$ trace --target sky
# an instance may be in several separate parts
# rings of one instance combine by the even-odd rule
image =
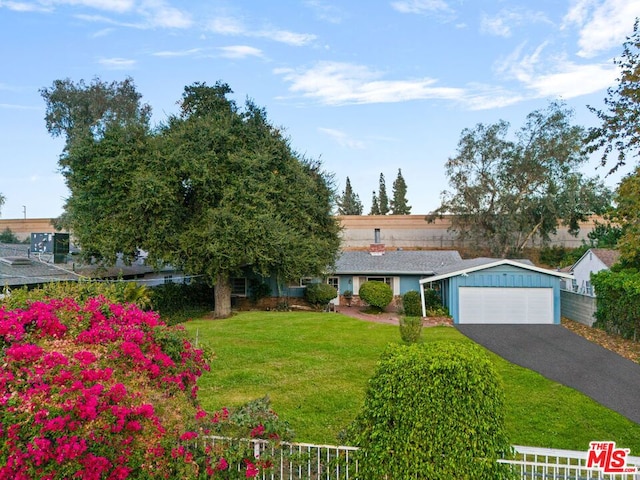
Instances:
[[[407,185],[407,198],[414,214],[425,214],[439,207],[441,192],[448,188],[444,165],[454,155],[463,129],[507,120],[513,134],[524,124],[527,114],[547,107],[550,101],[561,100],[575,111],[574,124],[590,127],[600,123],[587,105],[602,109],[608,88],[615,87],[618,71],[613,60],[620,57],[625,39],[632,34],[634,19],[640,16],[639,0],[197,0],[0,0],[0,192],[7,198],[0,215],[4,219],[58,217],[69,194],[57,165],[64,141],[49,136],[44,122],[45,104],[39,92],[58,79],[120,81],[131,76],[144,102],[152,107],[154,125],[174,114],[185,86],[198,82],[226,82],[234,92],[231,97],[242,105],[247,97],[266,110],[271,123],[284,129],[294,149],[305,157],[322,161],[325,169],[333,174],[339,192],[343,191],[347,176],[368,212],[382,172],[389,197],[400,168]],[[583,170],[587,176],[600,176],[613,189],[630,167],[608,177],[595,156]]]

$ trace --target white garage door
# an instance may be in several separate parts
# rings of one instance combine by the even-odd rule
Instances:
[[[554,322],[553,294],[553,288],[505,288],[459,287],[459,323],[469,324],[473,323],[498,324],[550,324]]]

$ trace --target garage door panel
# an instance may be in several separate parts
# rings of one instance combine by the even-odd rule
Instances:
[[[553,288],[508,288],[486,287],[459,287],[459,323],[476,323],[505,324],[522,323],[549,324],[554,322],[553,293]]]

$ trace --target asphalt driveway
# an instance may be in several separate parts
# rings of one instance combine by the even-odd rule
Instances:
[[[550,379],[582,392],[601,404],[640,424],[640,365],[633,362],[591,342],[559,325],[477,325],[456,325],[457,329],[469,338],[512,363],[531,369]]]

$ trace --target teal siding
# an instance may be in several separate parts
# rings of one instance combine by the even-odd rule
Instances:
[[[420,286],[419,281],[421,277],[419,276],[400,276],[400,295],[403,295],[409,291],[415,290],[416,291],[420,291]]]
[[[459,275],[441,281],[442,297],[454,320],[454,324],[459,322],[459,301],[458,288],[463,287],[499,287],[522,288],[553,288],[554,314],[554,323],[560,324],[560,278],[555,276],[524,269],[509,265],[503,265],[479,271],[470,273],[465,276]]]

